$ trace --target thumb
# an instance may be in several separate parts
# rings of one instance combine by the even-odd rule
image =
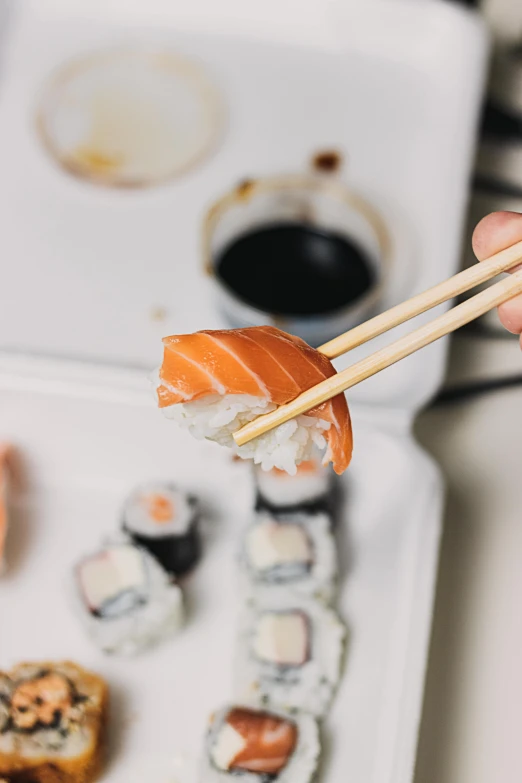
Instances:
[[[522,240],[522,214],[504,211],[492,213],[481,220],[475,228],[472,239],[472,244],[475,255],[479,260],[483,260],[517,242]],[[522,295],[520,295],[501,305],[498,309],[500,319],[505,328],[515,334],[520,334],[522,330]]]

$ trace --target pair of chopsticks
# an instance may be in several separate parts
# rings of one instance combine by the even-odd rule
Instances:
[[[234,441],[240,446],[299,415],[303,414],[330,399],[475,319],[522,292],[522,268],[507,278],[495,284],[426,324],[304,392],[290,402],[265,415],[260,416],[234,433]],[[328,358],[333,359],[442,303],[447,301],[511,269],[522,261],[522,240],[406,301],[380,314],[360,325],[324,344],[318,350]]]

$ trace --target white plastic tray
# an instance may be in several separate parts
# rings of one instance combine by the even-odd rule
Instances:
[[[152,366],[159,361],[161,335],[221,325],[199,267],[199,224],[207,204],[242,177],[300,170],[315,150],[334,145],[349,156],[348,178],[380,206],[392,232],[394,265],[385,306],[448,275],[455,269],[487,47],[483,30],[476,17],[446,3],[410,0],[366,0],[362,3],[280,0],[256,4],[235,0],[149,1],[113,0],[35,0],[15,4],[17,13],[5,30],[0,68],[0,254],[4,268],[0,295],[0,438],[10,438],[20,451],[24,471],[8,553],[14,569],[0,582],[0,644],[1,666],[26,658],[70,656],[108,676],[114,695],[112,754],[106,783],[193,783],[193,769],[208,712],[228,697],[236,601],[233,561],[238,529],[250,505],[248,471],[216,448],[189,440],[156,411],[142,372],[100,365]],[[325,727],[325,782],[407,783],[413,772],[436,569],[443,489],[437,469],[411,439],[408,426],[414,413],[441,384],[445,349],[440,342],[353,391],[356,454],[346,482],[348,498],[340,548],[346,565],[340,607],[350,629],[346,671],[337,701]],[[228,106],[229,127],[217,154],[186,178],[150,192],[117,193],[88,186],[60,172],[42,152],[30,119],[38,89],[51,69],[79,51],[130,40],[172,46],[202,61],[211,70]],[[215,518],[210,525],[205,559],[189,585],[190,623],[180,638],[133,662],[104,658],[89,645],[68,609],[65,585],[71,563],[115,524],[122,499],[135,482],[165,476],[203,493]],[[159,305],[168,311],[161,324],[150,317]],[[43,357],[58,354],[76,361],[55,361]]]
[[[25,467],[17,493],[17,512],[9,540],[8,557],[12,567],[0,585],[0,658],[4,667],[23,659],[70,657],[106,676],[115,692],[111,765],[105,778],[108,783],[194,783],[193,771],[209,712],[229,697],[237,599],[235,560],[239,533],[252,504],[249,466],[231,461],[230,454],[216,446],[194,441],[155,411],[147,393],[112,394],[112,400],[89,399],[63,382],[50,393],[17,389],[4,376],[0,410],[0,432],[17,444]],[[344,574],[339,608],[350,629],[346,670],[334,709],[325,724],[325,781],[341,783],[345,780],[404,783],[411,775],[432,605],[441,516],[442,486],[435,466],[408,436],[402,438],[372,429],[360,419],[356,431],[356,455],[346,483],[347,502],[339,537]],[[122,500],[136,482],[157,477],[172,479],[202,495],[209,510],[205,557],[188,584],[189,622],[182,635],[135,660],[108,659],[91,646],[69,607],[67,582],[73,562],[116,528]]]

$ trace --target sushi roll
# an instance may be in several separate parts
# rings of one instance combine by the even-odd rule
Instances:
[[[350,461],[352,450],[352,432],[346,397],[342,394],[240,447],[235,444],[233,433],[252,419],[294,399],[302,392],[335,374],[335,369],[329,360],[302,340],[273,327],[263,326],[232,330],[203,331],[187,335],[176,335],[164,338],[164,355],[156,383],[156,391],[159,408],[198,438],[206,438],[233,448],[240,457],[253,460],[267,471],[275,467],[294,475],[298,464],[311,458],[316,448],[323,453],[323,464],[331,462],[336,473],[343,473]]]
[[[194,567],[200,558],[201,550],[201,542],[198,524],[198,504],[194,497],[186,494],[167,484],[151,484],[139,488],[131,495],[124,506],[122,527],[135,543],[147,549],[161,564],[168,573],[177,577],[184,575]]]
[[[0,443],[0,576],[6,567],[5,554],[5,550],[9,521],[9,477],[8,464],[9,447]]]
[[[80,618],[90,636],[100,649],[107,653],[132,655],[154,644],[177,631],[183,623],[184,618],[182,593],[179,587],[172,583],[160,564],[145,550],[130,542],[110,544],[82,560],[75,568],[75,593],[79,606]]]
[[[279,783],[309,783],[315,773],[320,752],[320,747],[317,723],[310,715],[298,714],[290,716],[283,712],[259,710],[249,706],[235,705],[223,708],[212,716],[208,733],[200,778],[200,783],[228,783],[232,780],[244,783],[268,783],[272,781]]]
[[[235,671],[235,693],[239,698],[256,701],[259,705],[290,710],[303,710],[321,719],[325,716],[331,704],[340,679],[345,633],[345,628],[335,612],[315,600],[299,597],[289,593],[276,595],[245,610],[241,623]]]
[[[327,509],[331,507],[332,493],[332,474],[330,468],[322,465],[318,457],[314,454],[310,459],[302,462],[297,467],[296,474],[292,476],[278,468],[274,468],[269,471],[265,471],[259,466],[254,467],[254,477],[256,488],[256,507],[277,511],[282,510],[311,509]]]
[[[30,781],[34,783],[88,783],[97,779],[102,769],[108,705],[108,688],[102,679],[71,662],[45,663],[22,663],[9,672],[0,672],[0,775],[12,781]]]
[[[276,516],[268,512],[260,512],[255,515],[253,523],[247,527],[244,533],[240,551],[240,567],[246,593],[250,597],[264,593],[285,592],[289,589],[298,594],[316,597],[328,602],[334,596],[337,579],[337,562],[335,542],[331,532],[330,516],[322,512],[312,513],[287,513]]]

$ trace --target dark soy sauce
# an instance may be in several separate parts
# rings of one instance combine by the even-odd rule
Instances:
[[[342,235],[308,225],[295,223],[281,223],[261,227],[240,236],[222,250],[216,260],[216,273],[231,290],[245,302],[261,310],[275,315],[300,316],[328,313],[354,303],[371,288],[375,281],[375,274],[365,251],[358,245]]]

